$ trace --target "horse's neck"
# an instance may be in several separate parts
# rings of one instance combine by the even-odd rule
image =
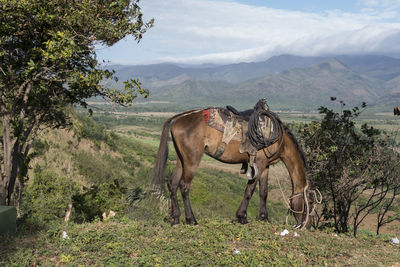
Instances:
[[[302,159],[301,153],[297,148],[295,143],[289,135],[285,132],[284,139],[285,137],[284,143],[283,150],[280,157],[284,163],[287,169],[291,179],[292,185],[292,192],[294,193],[303,192],[304,188],[308,185],[305,169],[304,163]]]

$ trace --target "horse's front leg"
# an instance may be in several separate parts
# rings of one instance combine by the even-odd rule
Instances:
[[[259,191],[260,199],[259,214],[258,219],[260,220],[269,221],[268,216],[266,204],[268,193],[268,182],[269,166],[267,166],[261,174],[259,178]]]
[[[236,213],[236,216],[239,222],[243,224],[244,224],[248,223],[247,218],[247,208],[250,200],[253,194],[256,187],[257,182],[258,178],[256,178],[256,179],[248,181],[248,183],[245,191],[244,196],[240,205]]]

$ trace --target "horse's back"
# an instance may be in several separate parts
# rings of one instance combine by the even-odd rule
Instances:
[[[201,110],[188,113],[174,119],[173,123],[171,127],[171,133],[175,146],[179,151],[178,151],[181,155],[185,155],[187,157],[193,157],[197,158],[201,156],[204,152],[204,133],[206,124],[205,123],[202,115]]]

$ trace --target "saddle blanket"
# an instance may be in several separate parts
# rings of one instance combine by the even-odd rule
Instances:
[[[222,143],[223,142],[227,144],[232,140],[241,141],[243,138],[243,125],[242,127],[243,120],[238,116],[232,113],[226,109],[220,108],[210,108],[202,111],[204,119],[207,125],[223,133]]]
[[[209,108],[202,111],[204,120],[208,126],[213,128],[223,133],[222,143],[228,144],[232,140],[240,141],[244,144],[248,136],[246,136],[248,129],[248,122],[244,120],[241,116],[235,114],[224,108]],[[263,117],[259,124],[261,129],[264,136],[268,137],[274,131],[271,121],[269,117]]]

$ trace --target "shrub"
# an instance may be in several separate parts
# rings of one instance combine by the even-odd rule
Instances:
[[[400,188],[400,182],[397,177],[399,165],[398,160],[389,160],[398,154],[388,144],[387,140],[382,139],[380,131],[364,124],[358,129],[355,122],[362,110],[358,107],[350,109],[344,109],[345,104],[341,101],[342,109],[340,113],[322,106],[319,110],[323,117],[320,122],[313,122],[300,127],[299,133],[307,149],[307,156],[309,164],[309,177],[311,181],[324,194],[324,201],[322,215],[326,220],[333,220],[337,232],[348,232],[351,218],[352,220],[353,232],[356,236],[357,228],[368,214],[379,207],[384,199],[391,194],[395,194]],[[361,108],[365,108],[365,102]]]
[[[84,188],[82,193],[76,194],[72,197],[74,210],[75,212],[73,217],[75,222],[81,223],[84,222],[90,222],[97,218],[102,219],[102,215],[105,211],[107,213],[111,210],[119,214],[125,213],[128,207],[125,197],[126,189],[121,187],[117,181],[114,181],[114,183],[103,183],[97,186],[93,186],[90,188]]]
[[[50,222],[59,220],[64,218],[67,206],[71,202],[72,196],[78,192],[78,187],[76,183],[65,177],[61,177],[53,172],[44,170],[37,165],[34,170],[34,178],[31,184],[29,184],[24,192],[24,200],[21,211],[27,221],[41,228],[46,226]]]
[[[101,123],[95,121],[90,117],[86,116],[78,115],[78,120],[74,124],[75,135],[76,134],[81,137],[89,139],[95,142],[95,144],[99,149],[100,145],[100,142],[103,142],[110,146],[114,150],[116,150],[117,141],[119,137],[115,133],[107,131],[105,125]]]

